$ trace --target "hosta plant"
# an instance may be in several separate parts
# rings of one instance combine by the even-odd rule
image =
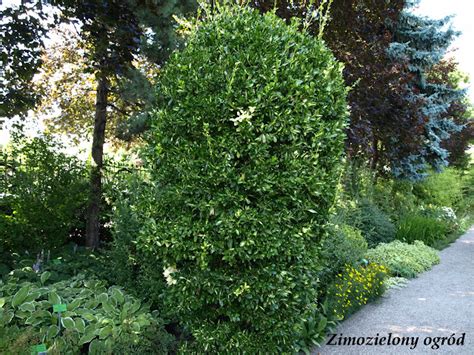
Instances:
[[[87,279],[81,274],[67,280],[48,284],[49,271],[37,276],[37,281],[23,281],[13,276],[0,283],[0,334],[19,333],[16,337],[10,339],[10,345],[16,342],[23,333],[33,333],[35,340],[46,345],[50,353],[79,353],[81,349],[93,354],[102,354],[113,353],[118,344],[130,350],[142,347],[143,343],[150,345],[155,340],[154,346],[168,346],[170,338],[163,330],[161,320],[150,312],[148,308],[138,300],[128,295],[118,287],[105,287],[103,282],[95,279]],[[15,329],[22,330],[13,333]]]

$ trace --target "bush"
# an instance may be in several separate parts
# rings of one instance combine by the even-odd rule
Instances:
[[[0,250],[6,253],[26,250],[35,251],[62,246],[74,231],[83,227],[83,213],[87,198],[87,181],[85,168],[74,158],[66,155],[60,151],[62,146],[49,137],[42,137],[29,140],[17,138],[13,142],[8,151],[4,151],[6,162],[5,171],[0,174],[0,189],[3,193],[0,197],[0,240]]]
[[[437,251],[431,247],[427,246],[420,241],[415,241],[414,244],[409,244],[398,241],[394,241],[387,244],[381,244],[374,249],[370,249],[367,253],[367,258],[369,261],[381,264],[385,266],[389,269],[392,276],[397,276],[409,278],[415,277],[420,273],[428,270],[435,264],[439,263],[440,259]]]
[[[113,195],[112,235],[113,239],[109,249],[105,252],[110,263],[107,269],[111,279],[131,292],[138,297],[145,298],[151,303],[152,307],[162,309],[163,305],[162,295],[166,285],[162,272],[163,268],[162,262],[151,254],[145,252],[137,247],[140,231],[149,216],[153,214],[153,210],[156,203],[152,201],[159,193],[159,189],[153,184],[149,182],[146,174],[129,174],[119,183],[114,185],[114,190],[109,192]]]
[[[472,217],[474,209],[474,163],[471,163],[468,168],[464,171],[464,175],[462,177],[463,193],[463,197],[462,201],[458,204],[457,209],[458,215],[462,216],[463,218],[465,214],[468,218]]]
[[[0,283],[0,344],[0,352],[10,351],[14,347],[20,353],[29,352],[30,346],[44,343],[48,349],[48,353],[79,353],[83,351],[94,354],[167,353],[173,344],[173,337],[164,331],[162,321],[138,300],[128,295],[121,289],[117,287],[106,288],[101,281],[79,275],[64,281],[49,283],[49,271],[37,275],[30,268],[11,273],[5,284]],[[61,312],[61,319],[53,309],[53,304],[65,304],[68,310]],[[16,275],[22,275],[21,279]]]
[[[446,236],[450,230],[450,223],[438,218],[413,214],[415,215],[407,216],[401,220],[396,233],[396,239],[408,243],[412,243],[417,240],[422,242],[427,245],[434,246],[437,242],[446,238]]]
[[[391,222],[389,217],[375,204],[371,201],[367,199],[362,199],[356,206],[356,207],[349,211],[346,222],[361,230],[362,234],[367,241],[369,247],[372,248],[380,243],[389,242],[395,239],[396,229],[395,225]]]
[[[463,181],[459,172],[459,171],[453,168],[446,168],[442,173],[431,173],[428,178],[427,178],[421,182],[414,185],[414,194],[425,204],[429,204],[437,206],[447,206],[455,209],[462,200],[463,196]]]
[[[328,285],[340,271],[342,271],[346,265],[354,266],[364,258],[368,247],[366,241],[359,230],[353,227],[346,225],[339,226],[335,225],[330,230],[328,234],[321,241],[321,262],[324,267],[320,274],[319,278],[322,285]],[[327,290],[320,287],[320,293],[323,293]]]
[[[328,293],[328,306],[334,317],[336,317],[341,320],[354,313],[364,305],[374,300],[382,295],[385,290],[385,286],[384,281],[389,271],[383,266],[375,263],[371,263],[366,266],[354,266],[346,265],[345,269],[337,276]]]
[[[381,180],[374,186],[373,198],[374,202],[386,213],[395,224],[404,216],[411,213],[418,208],[419,202],[413,192],[413,183],[407,180]]]
[[[141,204],[150,205],[141,215],[145,220],[133,242],[145,259],[157,263],[148,271],[155,273],[163,261],[167,285],[165,296],[167,304],[190,329],[196,342],[185,346],[201,352],[290,352],[297,337],[294,330],[312,310],[317,291],[318,247],[338,183],[343,150],[344,128],[347,115],[346,92],[339,65],[322,42],[301,31],[298,24],[287,25],[273,14],[261,15],[252,9],[223,10],[191,35],[184,50],[171,57],[161,76],[160,92],[162,105],[153,115],[153,128],[149,134],[146,160],[153,169],[151,177],[157,193]]]

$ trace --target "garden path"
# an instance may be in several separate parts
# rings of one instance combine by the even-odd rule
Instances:
[[[378,342],[391,333],[392,337],[419,337],[417,345],[412,351],[408,345],[328,345],[326,339],[326,345],[316,349],[311,353],[324,355],[329,354],[418,354],[474,354],[474,225],[470,230],[449,247],[440,252],[441,263],[429,271],[410,281],[405,288],[389,290],[380,300],[366,306],[341,324],[336,331],[337,337],[332,341],[337,343],[340,333],[344,337],[374,337],[373,344],[378,332]],[[428,342],[428,337],[450,337],[454,332],[456,340],[465,333],[464,345],[446,345],[446,339],[443,346],[436,350],[431,349],[432,343],[428,346],[424,345],[424,341]]]

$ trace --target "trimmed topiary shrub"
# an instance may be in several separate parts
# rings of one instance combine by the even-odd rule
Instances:
[[[398,241],[394,241],[388,244],[383,243],[374,249],[370,249],[367,253],[367,260],[384,265],[389,269],[392,276],[397,276],[409,278],[415,277],[420,273],[429,270],[434,264],[438,264],[440,260],[438,252],[434,249],[424,244],[420,241],[415,241],[414,244],[409,244]]]
[[[203,352],[259,352],[276,353],[292,351],[299,327],[307,315],[312,313],[317,293],[318,252],[319,242],[333,202],[339,177],[343,150],[344,129],[347,115],[346,90],[341,74],[341,66],[322,42],[300,31],[297,22],[289,26],[272,14],[261,15],[252,9],[223,10],[204,23],[189,37],[186,48],[171,57],[163,72],[157,92],[162,94],[161,105],[153,114],[153,127],[148,137],[147,164],[153,168],[151,179],[157,187],[157,194],[149,203],[148,215],[134,243],[141,252],[164,264],[167,287],[164,296],[167,304],[190,329],[195,341],[186,345],[188,350]]]

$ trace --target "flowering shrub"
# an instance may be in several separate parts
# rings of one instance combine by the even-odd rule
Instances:
[[[380,244],[377,248],[367,251],[367,260],[384,265],[389,269],[392,276],[398,276],[410,278],[415,277],[416,275],[429,269],[435,264],[439,263],[440,259],[437,251],[431,247],[427,246],[420,241],[415,241],[414,244],[409,244],[398,241],[394,241],[387,244]]]
[[[322,238],[321,243],[321,249],[320,256],[322,268],[318,276],[321,285],[328,285],[333,281],[335,276],[344,269],[345,265],[355,265],[363,259],[367,251],[367,242],[361,234],[360,230],[350,226],[343,224],[331,226],[327,235]],[[319,291],[320,295],[324,295],[327,291],[327,287],[320,286]]]
[[[334,316],[341,320],[347,316],[355,312],[361,307],[366,304],[381,296],[385,290],[385,286],[384,281],[389,271],[385,266],[375,263],[371,263],[366,266],[353,266],[347,265],[342,273],[338,274],[328,294],[330,311],[332,311]]]
[[[436,219],[437,221],[444,222],[449,228],[448,232],[452,232],[456,230],[459,226],[458,219],[454,210],[450,207],[446,206],[442,206],[442,207],[430,205],[421,209],[422,215]]]

